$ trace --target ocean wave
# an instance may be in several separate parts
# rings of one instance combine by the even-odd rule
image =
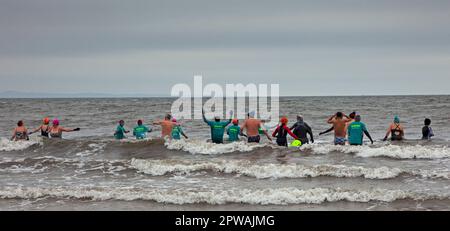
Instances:
[[[49,188],[33,187],[16,187],[9,186],[0,188],[0,198],[5,199],[34,199],[47,197],[56,198],[68,198],[96,200],[122,200],[127,201],[140,200],[153,201],[161,203],[182,204],[195,204],[199,203],[216,204],[238,203],[268,205],[306,204],[320,204],[326,202],[346,201],[355,202],[366,202],[375,201],[390,202],[403,199],[421,200],[432,199],[448,199],[448,196],[427,194],[398,190],[377,189],[363,190],[355,190],[324,188],[301,189],[292,187],[282,188],[254,189],[231,188],[231,189],[214,190],[210,189],[201,191],[183,188],[177,189],[146,188],[124,187],[85,187],[81,186],[65,187],[57,186]]]
[[[402,174],[407,174],[427,178],[437,178],[450,179],[450,171],[424,170],[403,170],[399,168],[390,168],[385,166],[374,168],[370,168],[358,166],[333,165],[329,164],[306,166],[307,165],[290,164],[255,163],[243,160],[225,160],[212,162],[210,161],[201,161],[167,160],[156,160],[132,159],[130,164],[132,168],[149,175],[158,176],[177,173],[180,174],[187,174],[198,171],[212,171],[230,174],[239,174],[260,179],[264,179],[271,178],[275,179],[282,178],[299,178],[324,176],[339,177],[363,177],[367,179],[388,179],[397,177]]]
[[[173,150],[179,150],[191,153],[192,154],[202,154],[213,155],[230,153],[235,152],[249,152],[254,150],[258,148],[266,147],[266,144],[249,144],[245,142],[236,142],[221,144],[217,144],[196,140],[173,140],[165,142],[165,145],[168,149]]]
[[[350,153],[360,157],[386,157],[398,159],[437,159],[446,158],[450,157],[450,150],[447,146],[417,145],[413,145],[409,146],[405,145],[395,145],[391,144],[383,146],[345,146],[326,144],[316,145],[318,144],[308,144],[310,145],[305,145],[299,148],[302,151],[311,151],[315,154],[328,154],[332,152]]]
[[[4,138],[0,138],[0,151],[8,151],[6,152],[13,151],[17,151],[24,150],[34,145],[41,144],[39,140],[35,139],[33,139],[26,141],[12,141],[8,139]]]

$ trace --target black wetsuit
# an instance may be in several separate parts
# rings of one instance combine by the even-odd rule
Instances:
[[[429,139],[433,136],[434,136],[433,132],[431,128],[432,127],[426,126],[425,125],[422,129],[422,133],[423,135],[422,139]]]
[[[288,132],[287,131],[284,127],[285,126],[280,126],[278,129],[278,131],[276,137],[277,138],[276,141],[279,146],[287,146],[287,136]]]
[[[309,143],[309,138],[308,140],[307,134],[309,134],[311,138],[312,141],[314,141],[312,130],[310,126],[307,123],[303,122],[296,122],[291,128],[292,132],[296,135],[303,144],[308,143]]]

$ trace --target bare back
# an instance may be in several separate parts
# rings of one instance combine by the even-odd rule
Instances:
[[[242,129],[246,129],[247,131],[247,135],[250,136],[255,136],[259,135],[259,131],[258,131],[261,125],[261,121],[257,119],[251,118],[249,119],[247,119],[242,127]]]
[[[350,120],[339,118],[334,118],[332,122],[334,127],[334,131],[335,137],[346,137],[346,132],[347,122]]]
[[[173,122],[166,120],[164,120],[160,122],[161,128],[162,129],[161,134],[162,137],[171,136],[171,134],[173,126]]]

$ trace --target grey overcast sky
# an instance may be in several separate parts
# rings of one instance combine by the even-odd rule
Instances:
[[[279,83],[281,95],[373,95],[396,94],[450,94],[450,1],[426,0],[368,0],[342,1],[336,0],[292,1],[194,0],[162,1],[144,0],[0,0],[0,91],[4,91],[135,94],[169,95],[172,86],[177,83],[192,84],[194,73],[203,75],[205,83]]]

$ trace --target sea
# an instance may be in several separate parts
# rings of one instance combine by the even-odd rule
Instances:
[[[315,97],[280,97],[280,114],[288,116],[290,125],[295,122],[297,114],[301,114],[313,130],[316,142],[298,147],[280,147],[263,137],[261,144],[249,144],[245,141],[221,144],[209,143],[210,129],[202,120],[179,120],[189,139],[172,141],[159,138],[161,129],[151,123],[162,118],[171,108],[174,98],[91,98],[57,99],[0,99],[0,210],[232,210],[450,210],[450,95],[437,95],[433,96],[357,96]],[[331,127],[325,121],[338,110],[347,113],[358,111],[376,143],[371,144],[366,137],[363,146],[334,146],[332,133],[319,136],[318,133]],[[31,135],[29,141],[14,142],[9,139],[18,120],[23,120],[29,130],[39,127],[43,117],[58,118],[62,127],[82,129],[78,132],[64,132],[62,140],[41,138],[36,134]],[[113,134],[120,119],[125,120],[127,129],[131,130],[139,118],[154,129],[146,140],[136,140],[130,135],[124,140],[115,140]],[[399,116],[405,129],[405,140],[400,142],[381,141],[395,115]],[[421,129],[425,118],[430,118],[435,136],[430,140],[421,140]]]

